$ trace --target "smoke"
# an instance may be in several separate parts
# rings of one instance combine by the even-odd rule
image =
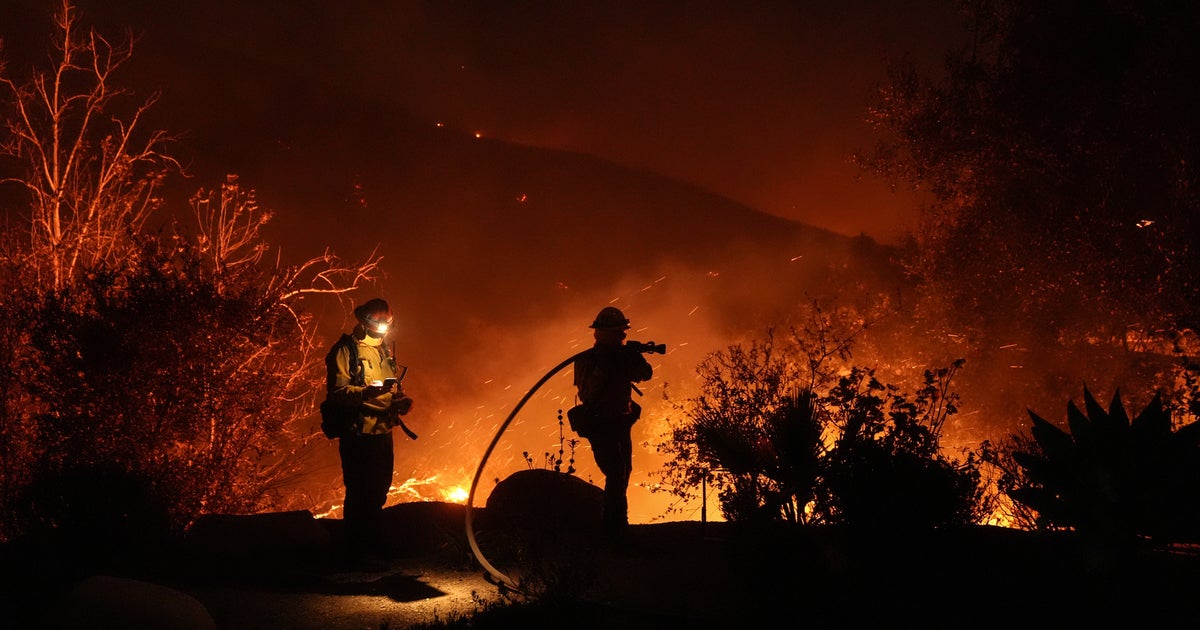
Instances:
[[[633,321],[629,338],[667,344],[666,355],[648,355],[656,375],[640,389],[644,417],[635,425],[634,473],[630,492],[631,518],[635,523],[663,518],[673,498],[665,493],[651,494],[661,457],[650,446],[665,435],[681,404],[698,393],[696,367],[711,353],[761,333],[785,319],[812,295],[827,292],[830,269],[841,269],[853,253],[848,239],[808,231],[803,226],[768,223],[763,231],[760,216],[707,195],[698,196],[718,208],[692,206],[688,217],[672,215],[661,206],[627,206],[664,183],[660,179],[622,171],[626,180],[610,188],[620,200],[601,200],[601,207],[584,213],[543,213],[532,224],[554,226],[553,232],[568,235],[566,245],[556,246],[540,240],[546,233],[506,214],[507,229],[493,225],[483,230],[471,225],[454,228],[463,217],[496,216],[488,202],[390,226],[384,217],[366,231],[372,234],[408,233],[401,243],[383,241],[381,249],[389,275],[377,292],[393,305],[397,359],[409,367],[406,389],[418,401],[407,420],[420,439],[397,438],[397,486],[406,479],[437,479],[423,490],[425,498],[438,498],[449,489],[468,487],[487,449],[502,425],[512,416],[480,476],[476,505],[485,501],[496,481],[527,467],[552,467],[561,447],[565,460],[572,456],[570,440],[577,437],[558,418],[575,402],[570,366],[552,375],[550,372],[574,354],[592,345],[590,321],[603,306],[616,305]],[[505,160],[508,170],[531,172],[548,160],[560,174],[597,165],[591,161],[540,152],[517,168],[510,153]],[[684,236],[668,237],[653,231],[597,226],[597,217],[609,213],[622,217],[618,222],[678,222],[675,232]],[[575,445],[574,462],[562,461],[562,471],[572,465],[581,479],[603,484],[585,440]],[[715,224],[705,227],[726,238],[698,237],[686,222],[700,217]],[[305,233],[320,227],[298,225],[304,214],[288,215],[289,233]],[[698,518],[700,505],[677,506],[676,518]],[[695,203],[695,193],[671,183],[673,195]],[[328,489],[329,465],[311,483]],[[320,234],[327,239],[337,236],[337,228],[327,227]],[[330,326],[325,335],[331,341],[343,330]],[[358,254],[373,242],[359,239]],[[506,197],[497,197],[490,204],[510,204]],[[336,502],[340,497],[326,493],[325,502]]]
[[[588,325],[601,307],[612,304],[622,309],[633,322],[630,338],[667,344],[668,354],[647,356],[656,370],[653,378],[641,387],[644,416],[635,428],[635,486],[644,486],[657,463],[653,453],[640,444],[657,436],[677,397],[687,396],[693,389],[693,370],[713,338],[712,325],[693,304],[684,285],[667,274],[657,281],[632,278],[619,281],[605,295],[581,296],[579,308],[513,328],[473,321],[458,364],[447,365],[434,382],[413,382],[413,395],[427,398],[426,413],[414,419],[414,424],[430,426],[428,444],[401,445],[402,460],[413,470],[445,470],[465,486],[500,427],[528,397],[497,444],[482,473],[476,496],[486,498],[495,481],[526,467],[550,467],[562,448],[569,460],[573,434],[560,423],[560,415],[575,403],[570,365],[552,375],[552,370],[593,343]],[[594,464],[585,440],[576,446],[574,467],[580,477],[602,486],[602,478]],[[631,489],[632,518],[643,522],[662,515],[661,505],[649,505],[649,492]],[[565,471],[572,463],[564,460],[560,467]]]
[[[649,445],[661,439],[682,402],[698,393],[695,368],[711,352],[761,332],[770,317],[769,302],[775,300],[759,272],[737,275],[737,264],[726,279],[682,265],[666,265],[648,273],[623,275],[600,289],[578,293],[571,289],[545,303],[531,302],[522,321],[510,323],[489,319],[487,305],[473,303],[468,316],[443,322],[438,328],[402,330],[398,354],[410,367],[409,392],[419,401],[410,423],[422,437],[418,442],[399,444],[397,468],[401,476],[423,477],[436,470],[445,485],[466,487],[500,427],[528,396],[497,444],[481,474],[476,496],[485,499],[496,481],[528,466],[549,467],[562,449],[569,460],[573,434],[560,423],[560,415],[575,403],[570,366],[552,375],[551,370],[593,343],[589,323],[602,306],[615,305],[633,320],[629,338],[667,344],[666,355],[648,355],[656,373],[642,388],[643,418],[634,428],[635,448],[631,516],[636,523],[662,518],[670,500],[666,494],[652,495],[648,490],[662,461]],[[573,465],[580,478],[603,485],[585,440],[576,445]],[[736,285],[741,291],[727,294],[715,289],[713,284]],[[698,512],[699,505],[683,508],[693,513]],[[755,292],[751,301],[741,292]],[[564,460],[562,470],[573,464]]]

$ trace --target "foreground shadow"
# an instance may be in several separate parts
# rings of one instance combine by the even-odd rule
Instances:
[[[382,596],[401,603],[423,600],[443,596],[448,594],[420,580],[421,575],[410,575],[402,573],[364,576],[359,574],[344,574],[329,576],[311,583],[303,590],[314,594],[335,595],[355,595]]]

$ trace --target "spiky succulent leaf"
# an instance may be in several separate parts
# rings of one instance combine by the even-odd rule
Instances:
[[[1018,451],[1011,453],[1015,462],[1025,469],[1026,474],[1030,481],[1037,485],[1043,485],[1051,483],[1061,477],[1061,473],[1057,471],[1051,461],[1044,457],[1034,454]]]
[[[1111,439],[1118,436],[1124,436],[1129,426],[1129,419],[1120,400],[1120,393],[1118,389],[1108,410],[1105,410],[1086,386],[1084,390],[1085,410],[1087,415],[1096,431],[1107,437],[1101,439]]]
[[[1012,452],[1013,461],[1025,469],[1027,485],[1008,491],[1010,497],[1038,512],[1038,523],[1043,526],[1069,527],[1114,541],[1149,537],[1158,542],[1200,540],[1200,505],[1194,498],[1200,495],[1200,423],[1193,422],[1173,432],[1169,413],[1158,395],[1131,422],[1118,394],[1106,412],[1085,389],[1085,414],[1071,402],[1068,406],[1068,424],[1072,431],[1069,436],[1032,412],[1032,433],[1040,452]]]
[[[1190,423],[1182,426],[1174,432],[1176,442],[1182,446],[1195,447],[1200,446],[1200,421],[1194,421]]]
[[[1072,403],[1068,403],[1067,416],[1068,428],[1073,441],[1078,445],[1082,447],[1092,447],[1100,438],[1097,434],[1097,429],[1089,418],[1084,414]]]
[[[1075,446],[1070,435],[1042,418],[1032,411],[1028,411],[1032,421],[1031,433],[1047,458],[1053,460],[1069,457]]]
[[[1120,396],[1119,388],[1114,394],[1113,398],[1109,405],[1108,414],[1110,418],[1125,425],[1129,425],[1130,418],[1124,406]]]
[[[1136,433],[1153,435],[1168,436],[1171,432],[1171,412],[1163,407],[1160,394],[1156,394],[1152,401],[1131,421],[1131,427]]]
[[[1166,463],[1160,460],[1172,449],[1171,443],[1179,438],[1172,436],[1170,411],[1164,408],[1158,395],[1131,421],[1130,441],[1136,455],[1146,458],[1141,467],[1148,471],[1156,470]]]

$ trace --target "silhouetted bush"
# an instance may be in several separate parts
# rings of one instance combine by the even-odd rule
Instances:
[[[826,403],[841,431],[833,449],[824,460],[823,493],[815,509],[826,523],[841,523],[864,528],[928,528],[965,525],[977,522],[983,517],[978,461],[973,453],[958,463],[942,455],[938,438],[945,418],[956,410],[957,398],[945,392],[958,363],[950,368],[925,373],[925,383],[910,399],[895,387],[877,382],[872,371],[855,368],[832,389]]]
[[[40,471],[37,478],[22,491],[14,507],[18,530],[24,533],[20,543],[38,551],[44,560],[53,555],[52,562],[80,567],[110,567],[143,562],[163,548],[170,536],[169,502],[162,496],[149,475],[111,464],[74,466],[57,471]]]
[[[293,316],[267,293],[250,290],[222,294],[204,273],[189,244],[148,238],[132,270],[96,270],[88,281],[22,305],[35,314],[27,344],[19,349],[23,371],[22,393],[39,403],[28,414],[29,431],[12,438],[33,446],[24,464],[42,485],[81,471],[102,471],[108,480],[152,480],[156,502],[165,502],[173,529],[181,531],[201,512],[247,512],[260,507],[273,476],[258,468],[254,460],[278,448],[288,415],[280,412],[279,392],[301,385],[289,380],[305,369],[294,350],[263,353],[263,343],[280,343],[296,331]],[[103,486],[89,485],[101,502],[108,493]]]
[[[660,472],[669,490],[687,498],[701,484],[716,489],[724,515],[728,520],[777,519],[803,523],[835,523],[866,527],[883,526],[925,528],[970,524],[982,520],[985,509],[978,458],[971,452],[958,462],[943,454],[939,440],[946,419],[957,412],[958,399],[948,386],[962,363],[924,372],[923,381],[910,395],[895,385],[880,383],[872,369],[848,365],[841,376],[824,363],[836,355],[848,360],[851,334],[839,338],[825,319],[806,331],[792,331],[791,346],[779,346],[770,331],[765,339],[715,352],[699,368],[702,393],[680,407],[687,418],[676,423],[668,439],[658,449],[672,457]]]

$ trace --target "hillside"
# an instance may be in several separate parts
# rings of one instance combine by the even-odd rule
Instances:
[[[622,167],[592,157],[478,139],[389,112],[338,117],[338,103],[328,103],[330,114],[243,148],[248,156],[231,158],[244,182],[257,188],[265,205],[277,212],[272,234],[290,257],[299,258],[328,246],[351,259],[364,256],[378,245],[391,275],[403,278],[395,289],[413,287],[452,295],[464,283],[481,311],[493,306],[492,317],[524,322],[521,304],[542,305],[560,297],[564,287],[577,295],[610,288],[624,277],[650,278],[665,269],[676,268],[730,281],[710,288],[704,298],[744,308],[747,302],[771,302],[830,290],[834,271],[872,281],[888,278],[888,250],[864,239],[853,239],[765,214],[679,182]],[[751,300],[748,291],[755,290],[761,297]]]
[[[330,250],[350,260],[361,260],[377,249],[386,275],[378,290],[397,312],[397,356],[410,370],[407,388],[417,401],[412,429],[429,438],[402,447],[398,474],[426,480],[432,472],[453,487],[468,479],[491,435],[527,389],[552,366],[591,343],[588,324],[601,307],[613,303],[634,320],[630,338],[667,343],[669,354],[655,358],[656,376],[645,390],[646,422],[637,438],[651,439],[676,400],[692,395],[695,367],[711,352],[790,320],[801,306],[819,296],[889,291],[900,281],[889,261],[891,251],[865,238],[851,238],[780,219],[673,180],[581,155],[514,145],[463,134],[369,101],[350,103],[317,87],[292,85],[283,91],[294,106],[252,124],[245,119],[223,143],[215,135],[229,129],[193,128],[189,134],[192,179],[180,184],[179,197],[234,172],[275,215],[266,236],[290,263]],[[502,446],[496,477],[520,465],[519,453],[546,451],[555,409],[563,409],[574,392],[560,382],[552,385],[526,411],[537,423]],[[352,324],[336,301],[308,301],[322,332],[329,341]],[[354,298],[360,301],[375,294],[368,288]],[[640,518],[657,516],[655,507]]]

